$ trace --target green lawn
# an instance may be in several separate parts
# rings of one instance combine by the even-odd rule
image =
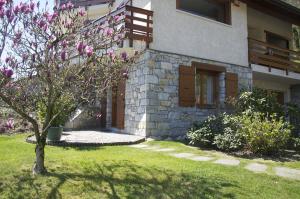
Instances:
[[[46,165],[49,171],[49,175],[35,177],[30,174],[34,159],[34,146],[24,142],[26,135],[18,135],[16,136],[0,136],[0,198],[98,198],[172,198],[176,199],[195,198],[268,198],[285,199],[300,198],[300,181],[289,180],[270,174],[255,174],[243,168],[243,164],[251,160],[242,159],[241,166],[233,167],[218,165],[207,162],[196,162],[189,160],[175,158],[163,153],[153,152],[122,146],[91,148],[68,148],[46,147]],[[208,152],[187,147],[180,143],[168,142],[154,142],[148,143],[177,149],[179,151],[207,154]],[[292,167],[299,168],[299,162],[289,163]],[[286,163],[271,162],[267,164],[278,165]],[[214,153],[217,157],[222,154]]]

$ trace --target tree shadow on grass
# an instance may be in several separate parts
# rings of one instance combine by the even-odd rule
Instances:
[[[4,184],[0,189],[10,193],[11,198],[17,198],[18,194],[22,198],[49,198],[49,199],[78,197],[81,198],[111,198],[115,199],[122,198],[170,198],[174,199],[183,198],[198,198],[202,199],[211,198],[235,198],[234,193],[223,193],[224,189],[232,187],[237,187],[236,183],[227,181],[226,179],[211,177],[204,178],[192,173],[185,173],[154,167],[136,165],[128,161],[108,162],[103,164],[93,163],[83,164],[82,168],[77,172],[68,172],[60,171],[50,172],[47,176],[35,178],[28,174],[18,178],[17,182],[12,184],[15,186],[8,186]]]

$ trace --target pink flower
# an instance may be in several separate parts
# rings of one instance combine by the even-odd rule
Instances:
[[[89,46],[86,46],[85,49],[85,51],[88,57],[91,57],[93,54],[93,47]]]
[[[121,53],[121,57],[125,62],[128,58],[128,56],[126,52],[122,52],[124,53]]]
[[[81,7],[78,13],[81,17],[85,16],[86,13],[84,9],[82,8]]]
[[[61,60],[64,61],[66,60],[66,51],[62,50],[64,51],[62,51],[60,57],[61,55]]]
[[[10,57],[6,57],[5,62],[7,63],[12,59]]]
[[[66,4],[62,4],[64,5],[61,5],[60,9],[63,10],[67,9],[66,8]]]
[[[10,9],[6,10],[5,14],[7,18],[10,18],[12,15],[12,11],[13,10]]]
[[[7,78],[11,78],[13,75],[13,71],[10,69],[5,68],[1,70],[1,73]]]
[[[62,45],[63,48],[66,48],[68,44],[68,42],[64,40],[63,40],[61,45]]]
[[[20,6],[20,8],[21,12],[25,13],[27,9],[27,7],[28,7],[26,3],[22,3],[21,1]]]
[[[106,32],[106,33],[108,36],[112,36],[114,30],[112,29],[114,28],[108,28]]]
[[[29,4],[31,11],[33,11],[35,7],[35,3],[34,2],[30,2],[30,6]]]
[[[79,42],[76,47],[79,53],[82,54],[83,54],[83,50],[84,50],[86,46],[87,45],[83,44],[83,42]]]
[[[15,128],[14,127],[14,120],[11,118],[9,119],[8,120],[6,123],[5,127],[10,130],[11,129]]]
[[[17,15],[20,11],[21,10],[20,5],[16,5],[13,10],[15,15]]]
[[[108,53],[108,55],[111,59],[115,59],[115,54],[113,50],[112,49],[108,50],[107,55]]]
[[[120,16],[119,15],[115,15],[117,16],[114,16],[114,21],[117,22],[120,20]]]
[[[66,4],[66,8],[69,9],[73,9],[74,7],[74,6],[70,1]]]
[[[4,4],[5,6],[6,1],[7,0],[0,0],[0,6],[1,8]]]

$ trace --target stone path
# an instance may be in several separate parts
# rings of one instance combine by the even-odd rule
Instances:
[[[150,150],[154,151],[155,152],[164,152],[169,155],[174,157],[179,158],[187,159],[200,162],[206,162],[213,161],[212,163],[228,166],[232,166],[235,167],[240,165],[240,161],[236,159],[230,158],[221,158],[216,160],[215,161],[216,157],[205,156],[201,156],[191,153],[175,153],[176,150],[172,148],[161,148],[157,146],[151,146],[144,144],[139,144],[137,145],[132,145],[131,147],[139,149]],[[300,170],[287,168],[285,167],[277,167],[273,168],[274,171],[277,176],[284,177],[289,179],[300,180]],[[264,164],[258,163],[253,162],[246,165],[245,168],[246,169],[255,173],[266,173],[268,168],[268,166]]]
[[[262,172],[266,172],[267,168],[267,166],[263,164],[255,163],[251,163],[249,164],[245,167],[247,170],[252,171],[258,173]]]
[[[276,167],[274,168],[276,175],[283,177],[289,178],[297,180],[300,180],[300,170],[292,169],[284,167]]]
[[[219,159],[217,160],[213,163],[219,164],[231,166],[237,166],[241,163],[240,162],[239,160],[231,159]]]

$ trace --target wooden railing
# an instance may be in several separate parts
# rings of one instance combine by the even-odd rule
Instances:
[[[115,16],[117,15],[124,16],[120,23],[125,25],[126,32],[126,36],[130,41],[130,45],[132,46],[133,39],[134,40],[138,40],[145,41],[147,45],[148,46],[153,40],[153,11],[147,10],[140,8],[127,5],[124,6],[110,13],[109,16]],[[94,23],[101,23],[105,22],[108,16],[105,16],[93,22]],[[125,13],[125,15],[122,14]]]
[[[249,38],[249,59],[252,64],[257,64],[267,66],[268,66],[270,71],[272,69],[270,68],[275,68],[285,70],[288,75],[288,71],[291,71],[300,73],[300,52],[298,52],[282,48],[257,40]]]

